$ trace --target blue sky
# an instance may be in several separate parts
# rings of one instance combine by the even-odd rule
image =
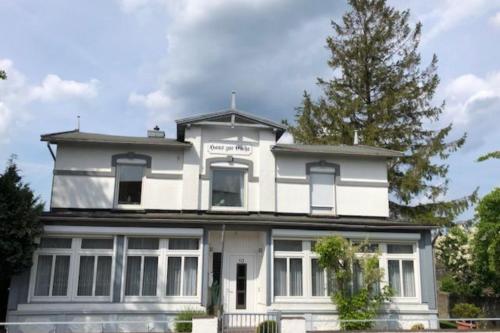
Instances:
[[[0,161],[6,161],[14,152],[26,179],[46,202],[50,197],[52,161],[45,145],[39,141],[39,134],[76,128],[76,115],[81,115],[81,131],[144,136],[147,129],[158,125],[174,136],[174,119],[197,113],[209,112],[228,107],[231,89],[238,92],[238,108],[279,121],[292,117],[305,89],[317,96],[316,77],[329,78],[332,74],[326,63],[328,52],[325,48],[325,39],[331,32],[330,19],[338,19],[348,6],[341,1],[275,0],[108,0],[69,1],[63,0],[32,1],[18,0],[0,1],[2,39],[0,45],[0,67],[7,71],[9,79],[0,83]],[[500,161],[473,162],[480,154],[500,148],[500,20],[500,0],[447,0],[395,1],[388,2],[400,9],[410,8],[413,21],[423,22],[422,55],[426,64],[434,53],[438,54],[441,83],[436,95],[436,104],[445,99],[447,106],[441,124],[452,122],[456,125],[451,137],[457,137],[466,130],[469,138],[464,148],[449,159],[451,180],[447,198],[461,197],[479,186],[482,195],[499,185]],[[463,218],[473,215],[470,210]]]

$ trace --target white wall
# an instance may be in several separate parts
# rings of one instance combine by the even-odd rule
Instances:
[[[51,206],[55,208],[82,208],[101,209],[112,208],[113,204],[114,190],[114,186],[115,182],[114,178],[108,177],[69,176],[64,176],[54,175]]]

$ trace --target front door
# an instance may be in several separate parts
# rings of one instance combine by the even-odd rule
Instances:
[[[224,297],[225,301],[225,311],[230,313],[239,312],[253,312],[256,298],[255,291],[255,255],[229,255],[228,264],[224,270],[226,271],[224,283],[225,283],[225,293]]]

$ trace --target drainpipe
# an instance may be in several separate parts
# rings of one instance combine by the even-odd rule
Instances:
[[[52,157],[54,162],[56,161],[56,157],[51,147],[49,142],[47,142],[47,146],[50,153]]]
[[[224,311],[223,304],[224,306],[224,292],[223,294],[224,288],[224,253],[225,233],[226,225],[224,224],[222,225],[221,240],[222,243],[221,248],[221,269],[220,267],[221,273],[220,289],[219,291],[220,295],[219,296],[219,302],[220,302],[222,306],[219,307],[219,316],[221,316]]]

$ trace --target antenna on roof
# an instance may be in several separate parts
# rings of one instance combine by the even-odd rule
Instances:
[[[80,129],[80,115],[77,115],[77,131],[81,130]]]
[[[354,130],[354,138],[353,143],[354,145],[358,145],[359,143],[358,130]]]
[[[233,90],[231,96],[231,109],[234,110],[236,109],[236,91]]]

